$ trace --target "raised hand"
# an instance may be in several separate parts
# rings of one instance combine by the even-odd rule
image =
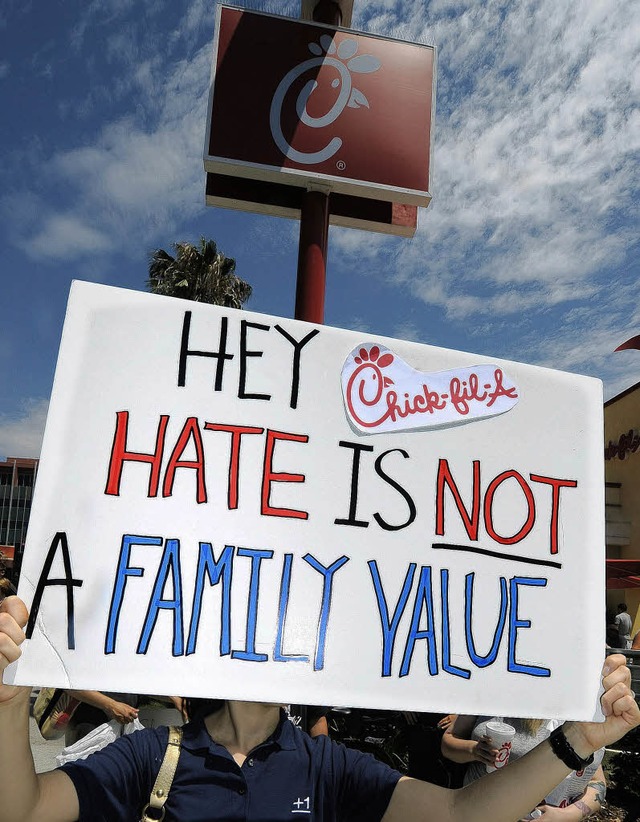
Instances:
[[[110,718],[124,725],[134,721],[138,715],[138,709],[127,704],[111,700],[110,704],[105,709],[105,711]]]
[[[582,722],[572,723],[570,732],[576,739],[577,744],[581,743],[587,751],[596,750],[617,741],[640,724],[640,709],[630,688],[631,674],[626,665],[626,657],[620,653],[607,657],[604,664],[602,681],[605,691],[601,698],[602,709],[605,716],[605,722],[599,723]]]
[[[27,622],[28,612],[22,600],[15,596],[4,599],[0,605],[0,705],[9,702],[21,694],[31,692],[29,687],[10,686],[4,684],[4,672],[8,665],[18,659],[21,654],[20,645],[24,642],[25,636],[23,629]]]

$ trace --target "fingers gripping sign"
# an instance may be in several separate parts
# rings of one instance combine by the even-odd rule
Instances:
[[[25,638],[23,629],[27,622],[28,612],[23,602],[17,597],[13,596],[4,600],[0,605],[0,704],[11,700],[20,692],[29,691],[28,687],[17,687],[4,684],[5,674],[5,669],[19,658],[21,654],[21,645]]]
[[[604,691],[601,697],[601,706],[605,718],[603,722],[582,722],[573,724],[572,732],[577,734],[576,743],[591,751],[604,747],[618,740],[640,724],[640,709],[630,688],[631,674],[623,654],[617,654],[606,657],[602,674],[602,684]]]
[[[621,734],[626,733],[640,723],[640,709],[630,688],[631,680],[631,673],[626,664],[626,657],[620,653],[607,657],[603,669],[603,686],[605,691],[601,698],[602,709],[606,718],[605,727],[611,729],[611,733],[618,730]]]

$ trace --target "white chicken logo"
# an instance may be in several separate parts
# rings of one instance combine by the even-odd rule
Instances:
[[[341,137],[333,137],[325,147],[318,151],[305,153],[294,149],[285,138],[282,128],[282,108],[286,95],[295,81],[307,72],[324,65],[334,67],[340,75],[331,82],[332,88],[341,88],[338,96],[329,111],[321,117],[312,117],[307,110],[307,104],[311,95],[319,85],[315,79],[309,80],[298,95],[296,102],[296,111],[299,121],[314,129],[324,128],[335,122],[346,108],[370,107],[365,95],[353,86],[352,73],[373,73],[382,66],[378,57],[368,54],[357,55],[358,43],[355,39],[343,39],[337,47],[330,35],[322,35],[319,43],[312,42],[308,45],[309,51],[317,56],[302,62],[288,72],[277,87],[271,104],[270,115],[270,127],[273,138],[281,152],[289,159],[304,165],[314,165],[330,159],[343,145]]]

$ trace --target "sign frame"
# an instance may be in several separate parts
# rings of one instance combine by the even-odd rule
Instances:
[[[590,720],[597,712],[604,625],[593,602],[604,604],[604,485],[602,473],[602,383],[595,379],[423,344],[76,281],[67,310],[20,583],[20,595],[31,609],[24,655],[8,671],[15,684],[138,692],[163,688],[182,695],[311,704],[339,704],[342,698],[355,707],[488,713]]]

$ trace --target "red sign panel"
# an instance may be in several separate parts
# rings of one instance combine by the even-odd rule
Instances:
[[[320,25],[222,6],[219,10],[205,159],[206,171],[305,186],[313,179],[328,185],[332,191],[418,205],[429,203],[430,136],[433,116],[435,52],[433,48]]]

